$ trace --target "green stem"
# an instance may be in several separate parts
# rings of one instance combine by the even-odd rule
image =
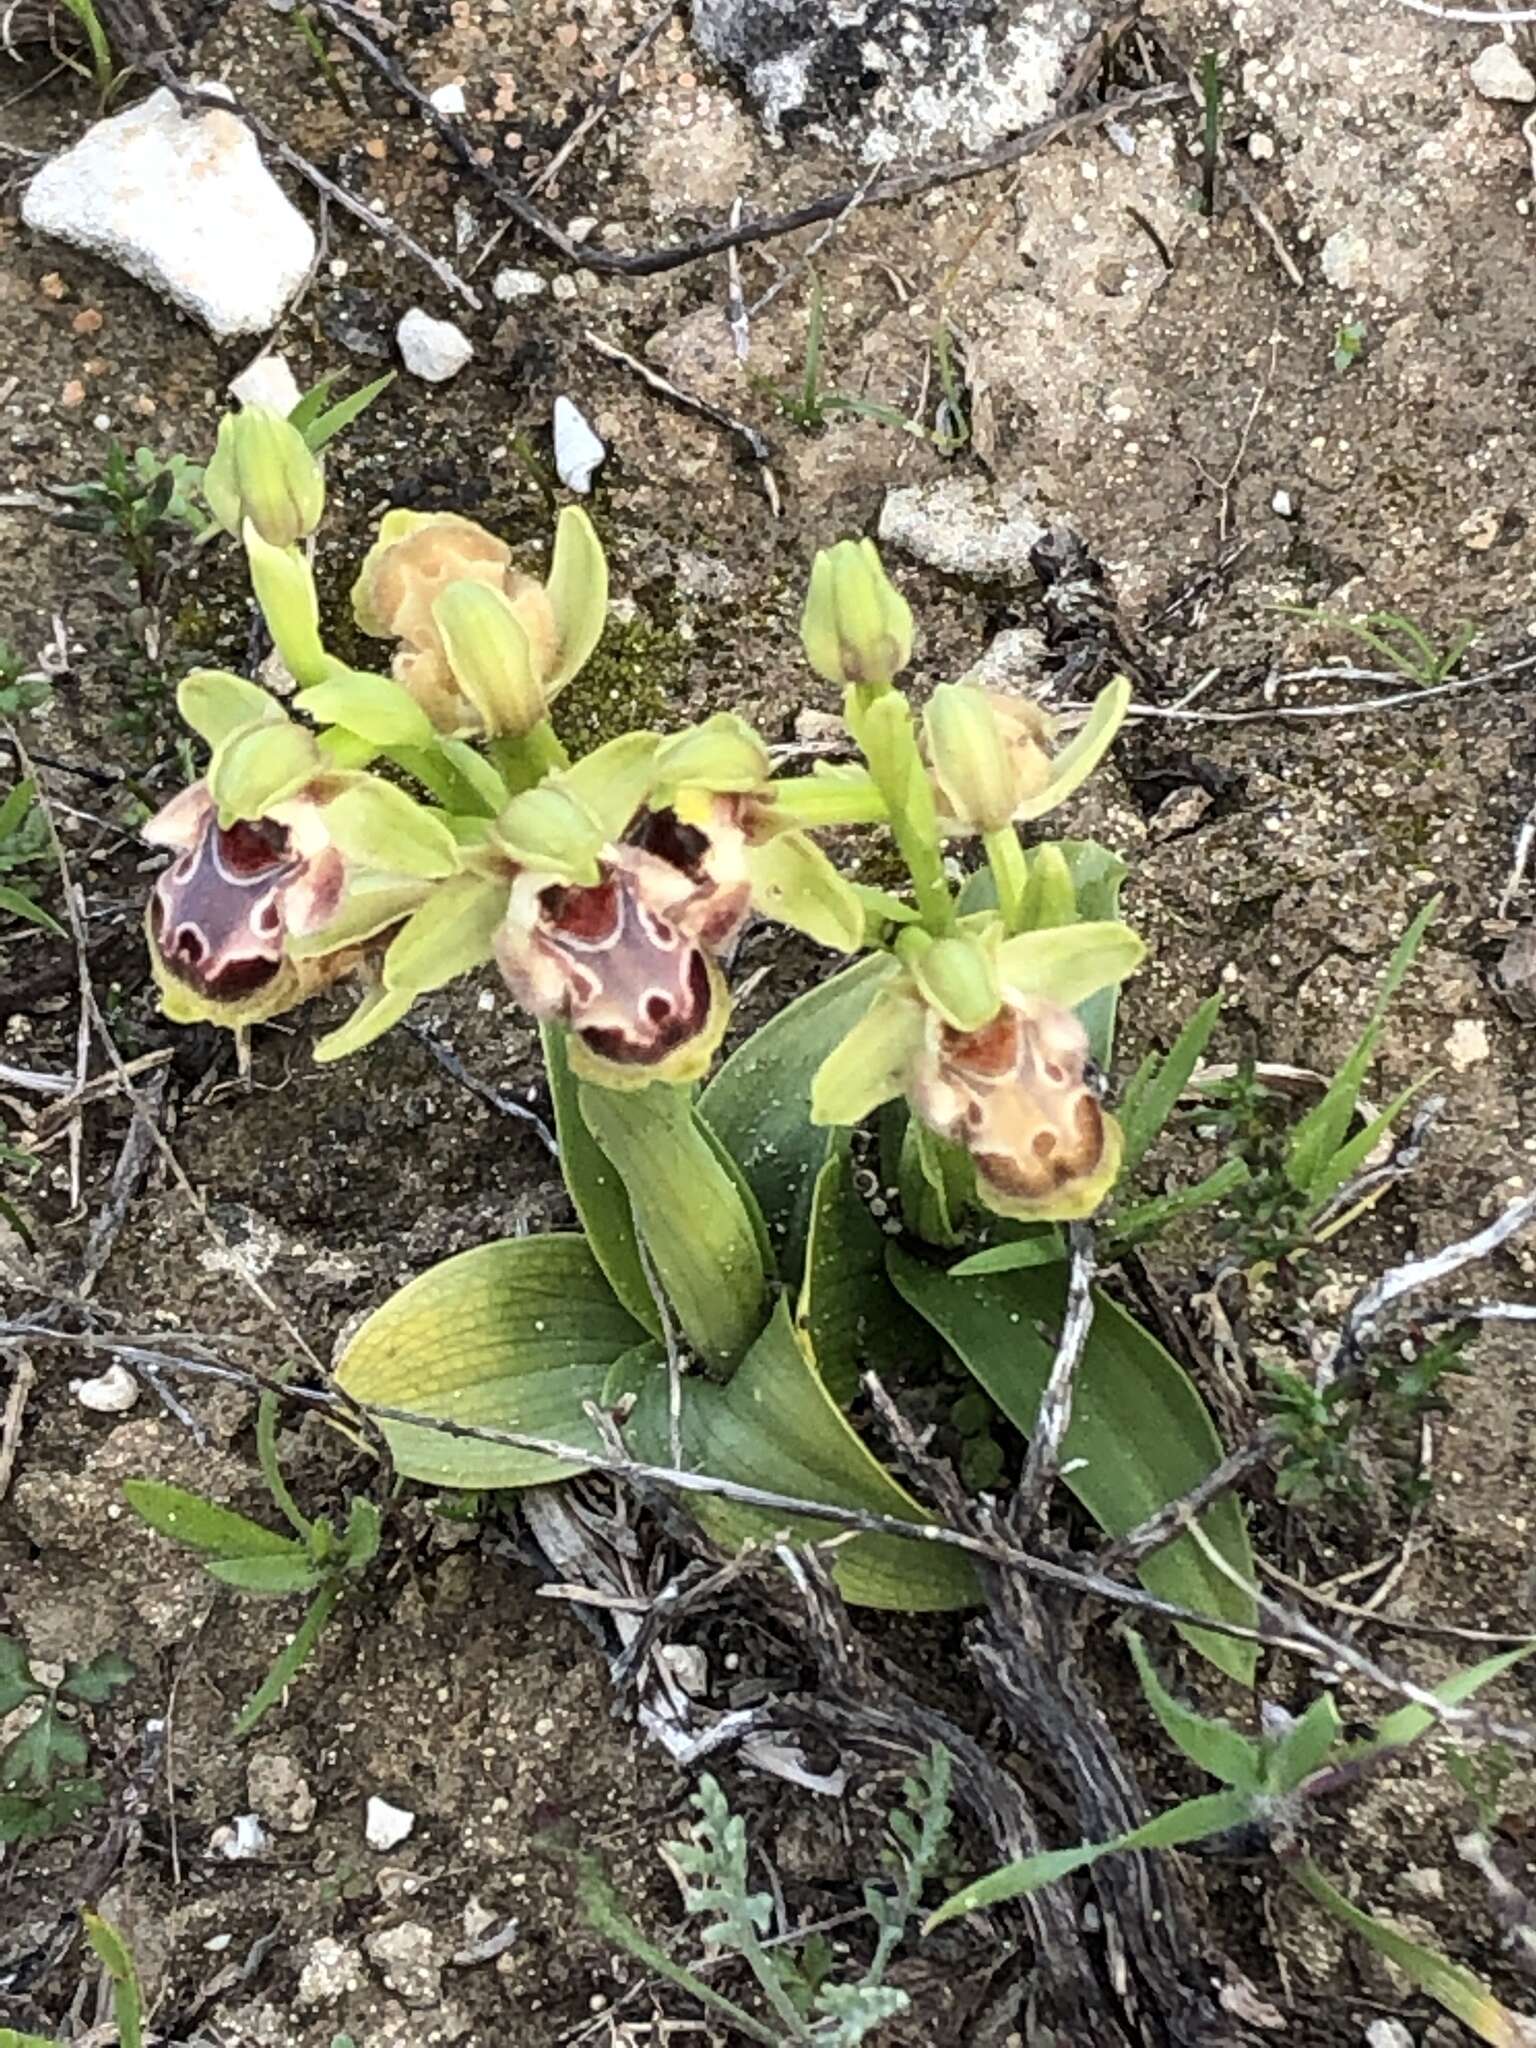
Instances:
[[[432,747],[390,747],[382,750],[383,757],[394,763],[419,782],[448,810],[457,811],[466,810],[464,784],[457,770]]]
[[[340,1579],[334,1579],[321,1587],[306,1613],[292,1641],[276,1660],[263,1683],[241,1711],[233,1730],[238,1738],[248,1734],[275,1703],[306,1663],[334,1609],[342,1591]]]
[[[892,685],[861,685],[849,689],[845,702],[845,720],[867,759],[870,773],[884,800],[893,836],[911,877],[916,901],[925,927],[938,937],[954,932],[957,920],[954,902],[944,870],[943,853],[933,789],[920,753],[909,705]]]
[[[559,772],[570,765],[569,755],[547,717],[523,736],[493,740],[487,749],[489,757],[506,784],[510,794],[515,795],[535,786],[549,774]]]
[[[258,1461],[276,1506],[304,1543],[310,1542],[313,1524],[300,1511],[282,1473],[277,1448],[278,1399],[274,1393],[268,1392],[261,1396],[258,1407],[257,1428]]]
[[[1007,933],[1011,936],[1020,932],[1028,877],[1026,857],[1016,829],[1010,824],[998,830],[984,834],[985,852],[997,887],[998,905],[1003,917]]]

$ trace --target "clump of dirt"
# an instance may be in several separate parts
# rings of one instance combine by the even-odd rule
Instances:
[[[887,489],[964,477],[1075,530],[1107,570],[1144,706],[1107,772],[1059,820],[1131,861],[1130,910],[1155,952],[1122,1008],[1121,1074],[1216,987],[1226,996],[1216,1053],[1330,1070],[1360,1030],[1390,945],[1433,892],[1445,902],[1381,1043],[1376,1101],[1434,1070],[1447,1102],[1424,1169],[1360,1228],[1328,1243],[1308,1302],[1280,1291],[1255,1340],[1293,1358],[1386,1263],[1467,1234],[1532,1183],[1531,1029],[1492,978],[1532,899],[1498,905],[1533,784],[1528,399],[1536,346],[1520,293],[1532,224],[1521,108],[1480,98],[1466,72],[1484,37],[1380,4],[1342,16],[1312,0],[1168,8],[1160,26],[1178,52],[1218,51],[1224,160],[1216,216],[1202,212],[1198,107],[1170,104],[899,206],[856,206],[801,272],[784,240],[741,252],[752,349],[736,356],[721,261],[633,279],[554,261],[337,38],[317,70],[287,15],[241,0],[209,24],[194,54],[328,173],[453,264],[482,302],[474,309],[332,208],[314,281],[273,338],[300,378],[372,376],[409,305],[462,321],[476,358],[450,386],[397,383],[331,451],[318,577],[336,644],[351,659],[343,595],[379,511],[392,504],[463,510],[539,558],[549,527],[551,400],[570,392],[611,448],[592,497],[621,603],[598,658],[560,708],[574,743],[730,707],[787,743],[801,711],[836,707],[799,658],[795,624],[812,548],[874,527]],[[290,1605],[237,1602],[124,1515],[121,1480],[149,1473],[266,1515],[245,1391],[180,1379],[119,1418],[80,1407],[81,1354],[32,1341],[33,1386],[0,1515],[0,1621],[49,1664],[116,1648],[138,1673],[90,1729],[105,1808],[0,1864],[0,2017],[37,2032],[92,2009],[70,1915],[92,1900],[129,1932],[163,2024],[246,2045],[612,2041],[669,2008],[580,1921],[569,1846],[595,1849],[654,1930],[677,1923],[676,1891],[655,1850],[682,1820],[687,1782],[625,1715],[593,1638],[514,1550],[515,1503],[453,1521],[416,1493],[393,1505],[382,1561],[250,1744],[230,1724],[296,1623]],[[247,668],[252,613],[232,549],[182,550],[157,601],[130,585],[112,542],[59,524],[35,498],[99,472],[108,438],[200,456],[247,348],[218,344],[101,264],[25,236],[12,214],[0,221],[0,378],[11,473],[0,511],[0,630],[29,663],[47,649],[54,699],[27,723],[87,910],[92,971],[125,1058],[168,1050],[166,1131],[204,1210],[153,1165],[92,1299],[98,1327],[261,1338],[273,1367],[331,1349],[356,1317],[445,1254],[573,1219],[538,1132],[462,1087],[422,1039],[400,1031],[338,1069],[309,1061],[340,1000],[256,1033],[247,1083],[217,1035],[162,1022],[141,956],[139,820],[188,777],[173,684],[193,662]],[[1432,1681],[1484,1650],[1396,1624],[1529,1632],[1535,1357],[1516,1332],[1482,1338],[1434,1433],[1433,1493],[1416,1515],[1261,1509],[1265,1550],[1286,1573],[1349,1602],[1389,1582],[1370,1641]],[[539,200],[597,251],[682,240],[731,206],[776,213],[864,176],[825,135],[778,146],[674,18]],[[397,58],[424,89],[462,85],[472,146],[504,176],[531,180],[617,74],[642,22],[622,0],[527,7],[459,0],[392,21]],[[1234,1957],[1298,2044],[1360,2043],[1370,2019],[1398,2015],[1439,2048],[1445,2024],[1265,1869],[1199,1864],[1208,1950]],[[1337,1810],[1318,1853],[1359,1895],[1520,1998],[1483,1886],[1454,1855],[1465,1803],[1426,1759]],[[5,1317],[66,1308],[129,1125],[110,1091],[85,1108],[78,1200],[62,1124],[21,1196],[37,1243],[0,1242]],[[722,1767],[804,1918],[848,1912],[873,1869],[868,1787],[836,1803]],[[980,583],[912,558],[892,562],[918,614],[917,695],[1043,626],[1038,580],[1026,555]],[[906,1963],[916,2010],[892,2040],[1005,2042],[1024,2032],[1028,1974],[975,1927]],[[68,1075],[75,1062],[74,956],[43,930],[0,938],[5,1063]],[[422,1003],[417,1016],[478,1081],[547,1113],[534,1032],[489,978]],[[1442,648],[1464,621],[1479,633],[1456,678],[1511,665],[1488,685],[1434,694],[1295,607],[1406,613]],[[733,1611],[700,1625],[714,1701],[799,1678],[796,1644]],[[872,1632],[960,1722],[987,1733],[957,1623]],[[315,1512],[382,1481],[315,1418],[283,1434],[297,1489]],[[739,1032],[770,1015],[824,966],[808,948],[763,933],[744,949]],[[9,117],[18,152],[64,146],[93,115],[84,86],[34,69]],[[737,434],[674,406],[583,341],[590,327],[770,437],[774,495]],[[1188,1791],[1139,1712],[1114,1644],[1092,1655],[1152,1796]],[[782,402],[803,381],[813,273],[824,295],[823,389],[859,401],[804,431]],[[969,440],[947,456],[933,433],[941,343],[963,369]],[[1187,1233],[1148,1258],[1185,1318],[1212,1247]],[[1236,1430],[1255,1416],[1242,1361],[1204,1390]],[[367,1846],[371,1797],[416,1815],[399,1848]],[[1531,1241],[1505,1250],[1488,1291],[1530,1291]],[[1276,708],[1385,698],[1390,710],[1282,720]],[[35,1126],[39,1099],[0,1078],[12,1139]],[[225,1241],[284,1311],[278,1320],[234,1281]],[[997,1971],[996,2025],[953,1988]],[[498,300],[500,267],[536,271],[548,290]],[[494,1959],[454,1961],[514,1918],[518,1936]],[[1503,1841],[1511,1881],[1529,1891],[1528,1833]],[[235,1858],[234,1822],[254,1812],[261,1846]],[[1518,1671],[1497,1695],[1512,1715],[1532,1700]]]

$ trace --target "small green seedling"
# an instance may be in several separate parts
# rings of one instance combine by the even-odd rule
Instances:
[[[84,1911],[82,1917],[88,1941],[104,1967],[112,1986],[113,2012],[118,2032],[118,2048],[144,2048],[144,1999],[134,1957],[121,1931],[95,1913]]]
[[[295,1533],[290,1537],[176,1485],[148,1479],[127,1480],[123,1492],[133,1510],[157,1532],[204,1554],[205,1569],[219,1582],[252,1597],[284,1598],[308,1592],[313,1597],[295,1635],[236,1719],[236,1734],[250,1733],[304,1667],[343,1593],[364,1574],[378,1552],[381,1527],[380,1509],[364,1496],[352,1499],[346,1524],[340,1534],[326,1517],[307,1518],[299,1509],[282,1474],[276,1448],[277,1398],[268,1392],[259,1403],[257,1431],[259,1462],[276,1506]]]
[[[206,520],[199,501],[202,469],[178,452],[164,459],[146,447],[136,448],[131,459],[116,440],[109,440],[101,476],[74,485],[51,486],[51,495],[71,508],[57,516],[60,525],[114,540],[133,576],[141,603],[151,603],[163,582],[168,548],[179,535],[202,532]]]
[[[37,670],[31,670],[19,652],[8,642],[0,639],[0,718],[13,719],[40,708],[50,700],[53,687],[48,677]]]
[[[1475,1975],[1354,1904],[1335,1887],[1306,1851],[1307,1825],[1314,1803],[1400,1756],[1442,1724],[1430,1707],[1411,1704],[1386,1715],[1363,1740],[1347,1739],[1334,1696],[1324,1691],[1299,1717],[1271,1709],[1272,1732],[1256,1737],[1189,1707],[1166,1690],[1138,1636],[1127,1634],[1145,1700],[1166,1735],[1184,1755],[1223,1789],[1188,1799],[1110,1841],[1039,1853],[1004,1867],[957,1892],[927,1923],[929,1930],[963,1914],[1015,1899],[1062,1880],[1108,1856],[1134,1850],[1180,1847],[1242,1831],[1259,1831],[1279,1870],[1483,2040],[1507,2048],[1525,2027]],[[1434,1691],[1441,1706],[1456,1707],[1536,1650],[1536,1643],[1527,1643],[1461,1671]]]
[[[870,419],[930,443],[942,454],[952,454],[967,443],[970,434],[963,379],[957,365],[953,332],[942,316],[936,324],[932,340],[942,394],[937,423],[932,428],[889,405],[830,389],[823,381],[825,325],[824,296],[818,280],[812,286],[804,361],[798,390],[785,391],[760,381],[783,417],[807,432],[817,432],[833,415],[842,414]]]
[[[1340,325],[1336,330],[1332,356],[1334,370],[1341,373],[1349,369],[1363,354],[1367,331],[1366,323],[1352,321]]]
[[[301,433],[311,453],[318,453],[334,438],[354,423],[395,381],[395,373],[391,370],[331,405],[326,402],[341,373],[333,373],[322,379],[304,394],[288,415],[289,423]]]
[[[29,886],[3,878],[20,875],[31,869],[52,866],[51,845],[46,820],[36,800],[36,784],[29,778],[14,785],[0,802],[0,914],[20,918],[59,936],[64,936],[61,926],[37,901]]]
[[[55,1833],[103,1801],[101,1781],[89,1772],[89,1745],[79,1725],[66,1711],[71,1706],[101,1706],[134,1675],[133,1667],[113,1652],[104,1653],[88,1663],[68,1665],[56,1686],[37,1679],[21,1641],[0,1634],[0,1719],[33,1700],[40,1703],[31,1721],[0,1752],[0,1844],[37,1840]]]
[[[1416,623],[1395,611],[1381,610],[1358,617],[1300,605],[1282,605],[1274,608],[1288,615],[1354,637],[1397,672],[1421,687],[1434,687],[1449,679],[1480,635],[1478,626],[1462,623],[1444,648],[1439,648]]]
[[[583,1866],[581,1892],[588,1916],[599,1933],[764,2048],[858,2048],[879,2026],[909,2009],[908,1995],[884,1981],[941,1855],[950,1829],[951,1759],[937,1744],[903,1787],[903,1804],[889,1814],[885,1881],[865,1884],[862,1903],[877,1932],[873,1955],[854,1982],[833,1982],[834,1954],[820,1938],[782,1944],[769,1939],[774,1909],[770,1894],[751,1889],[745,1823],[732,1812],[718,1783],[706,1774],[692,1800],[699,1814],[688,1839],[665,1845],[668,1863],[681,1877],[685,1915],[701,1922],[702,1939],[709,1951],[738,1954],[755,1979],[773,2019],[754,2014],[678,1963],[648,1939],[623,1909],[597,1865],[589,1859]]]

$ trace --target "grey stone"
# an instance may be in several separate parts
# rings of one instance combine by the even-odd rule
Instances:
[[[1536,101],[1536,78],[1514,49],[1508,43],[1496,42],[1484,48],[1469,66],[1468,75],[1476,91],[1485,99],[1528,104]]]
[[[280,1752],[258,1752],[250,1757],[247,1767],[247,1790],[252,1809],[267,1826],[280,1832],[299,1833],[309,1829],[316,1814],[316,1800],[308,1782],[294,1759]]]
[[[506,303],[544,296],[550,288],[542,275],[532,270],[508,266],[497,270],[492,285],[493,294],[498,302]]]
[[[1092,26],[1090,13],[1075,0],[1031,0],[1002,10],[991,0],[760,0],[694,0],[692,34],[706,54],[741,79],[771,134],[806,126],[855,137],[866,162],[976,150],[1047,118],[1061,87],[1067,57]]]
[[[132,108],[94,124],[75,146],[43,165],[23,196],[22,216],[28,227],[110,260],[196,317],[220,338],[270,330],[309,270],[315,251],[314,232],[268,172],[251,131],[233,113],[210,109],[184,115],[174,95],[163,87]]]
[[[402,318],[397,327],[396,338],[403,364],[408,372],[430,383],[446,382],[458,374],[473,358],[473,345],[456,323],[434,318],[419,308],[412,308]]]
[[[423,2010],[437,2005],[441,1998],[441,1967],[436,1958],[433,1930],[421,1923],[407,1922],[368,1936],[364,1942],[365,1953],[379,1971],[385,1985],[411,2007]]]
[[[319,1938],[310,1944],[299,1974],[296,1997],[299,2007],[304,2008],[335,2003],[350,1993],[362,1989],[367,1979],[361,1958],[355,1950],[328,1936]]]
[[[946,478],[936,483],[906,487],[888,492],[881,511],[878,530],[880,541],[944,572],[983,579],[1016,581],[1033,578],[1029,552],[1045,537],[1046,529],[1018,483],[1001,487],[979,478]]]

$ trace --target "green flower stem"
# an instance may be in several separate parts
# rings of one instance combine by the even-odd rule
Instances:
[[[433,747],[411,747],[391,746],[379,750],[382,756],[402,769],[425,787],[438,802],[451,812],[474,811],[473,792],[468,790],[456,767]]]
[[[534,787],[549,774],[559,772],[570,765],[570,756],[546,718],[524,735],[492,741],[487,750],[491,760],[512,795]]]
[[[845,719],[865,754],[872,776],[884,800],[893,836],[911,877],[916,901],[925,927],[938,937],[954,932],[957,912],[945,873],[933,788],[921,757],[909,705],[891,685],[863,685],[848,690]],[[885,710],[887,703],[896,707],[893,713]]]
[[[998,830],[984,834],[984,848],[997,888],[998,904],[1008,935],[1020,933],[1028,876],[1026,857],[1016,829],[1010,824]]]

